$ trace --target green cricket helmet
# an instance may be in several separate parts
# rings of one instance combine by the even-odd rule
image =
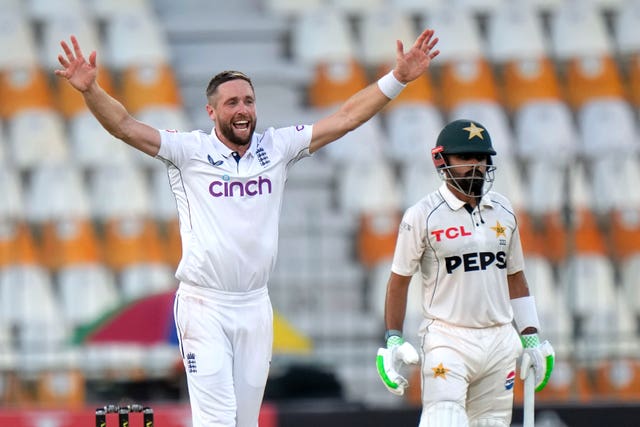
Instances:
[[[466,120],[460,119],[448,123],[441,131],[436,141],[436,145],[432,150],[432,156],[436,167],[444,166],[441,154],[467,154],[471,153],[486,154],[490,156],[497,154],[493,148],[491,138],[487,130],[479,123],[472,120]]]
[[[480,197],[488,192],[494,180],[494,168],[491,156],[496,155],[489,133],[484,126],[474,120],[460,119],[448,123],[441,131],[437,139],[435,147],[431,151],[433,162],[442,179],[454,185],[454,187],[466,195]],[[477,171],[478,163],[468,165],[450,166],[447,160],[448,154],[475,154],[486,155],[486,168],[485,172]],[[459,167],[470,167],[474,167],[470,177],[457,176],[452,170]],[[491,184],[484,187],[484,183]]]

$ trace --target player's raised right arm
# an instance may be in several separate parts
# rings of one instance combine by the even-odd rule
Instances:
[[[110,134],[137,149],[151,156],[156,156],[160,146],[160,133],[154,128],[135,119],[122,104],[104,91],[97,82],[96,51],[91,52],[87,62],[76,38],[71,36],[73,51],[65,41],[60,42],[65,55],[58,55],[58,59],[63,68],[54,71],[56,75],[67,79],[70,84],[83,95],[86,105],[100,123]]]

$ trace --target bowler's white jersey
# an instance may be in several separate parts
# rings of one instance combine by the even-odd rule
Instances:
[[[214,130],[209,134],[202,131],[185,132],[161,131],[161,144],[158,156],[167,166],[170,185],[176,198],[182,242],[182,257],[176,272],[176,278],[182,282],[227,292],[246,292],[265,287],[276,260],[279,218],[287,172],[290,165],[309,154],[312,126],[298,126],[277,129],[269,128],[262,134],[254,134],[250,147],[242,158],[223,144],[216,136]]]
[[[462,327],[480,328],[509,323],[513,317],[506,276],[523,270],[524,262],[517,222],[510,203],[504,196],[492,191],[481,199],[479,213],[477,208],[471,212],[444,184],[436,191],[432,192],[406,211],[399,229],[396,251],[393,259],[392,272],[410,277],[420,269],[422,277],[422,307],[425,318],[438,320]]]

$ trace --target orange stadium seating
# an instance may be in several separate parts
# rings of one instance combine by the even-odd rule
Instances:
[[[70,218],[45,222],[40,232],[40,245],[42,252],[42,262],[49,268],[55,271],[66,266],[77,264],[98,262],[103,259],[102,248],[92,220],[88,218]]]
[[[574,109],[578,109],[586,104],[590,100],[598,98],[624,98],[626,95],[622,82],[619,68],[613,57],[609,56],[601,56],[599,57],[583,57],[570,59],[566,65],[565,75],[568,101]]]
[[[0,71],[0,116],[6,120],[10,119],[18,113],[27,109],[44,109],[48,110],[54,108],[54,98],[46,75],[41,67],[37,66],[31,67]]]
[[[526,104],[532,102],[544,100],[562,100],[564,95],[560,86],[553,61],[547,57],[541,58],[531,58],[509,61],[503,65],[501,79],[502,96],[505,107],[514,112]]]
[[[135,66],[131,66],[124,69],[120,78],[121,84],[122,101],[131,113],[137,114],[151,107],[169,106],[174,107],[180,106],[182,102],[173,69],[167,64],[158,64],[147,64]]]
[[[499,95],[492,67],[486,59],[479,58],[477,59],[472,59],[447,62],[441,66],[439,81],[439,100],[438,104],[446,111],[453,110],[459,103],[474,101],[499,101]]]
[[[347,99],[347,98],[368,85],[368,78],[364,67],[355,59],[332,62],[323,62],[316,65],[314,77],[309,87],[309,99],[310,103],[313,107],[322,108],[334,107]]]

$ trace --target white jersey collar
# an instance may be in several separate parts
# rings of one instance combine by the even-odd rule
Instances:
[[[211,131],[210,136],[213,141],[213,145],[217,152],[224,157],[227,158],[231,157],[235,151],[231,149],[222,142],[217,136],[214,125]],[[245,154],[255,155],[256,140],[257,136],[254,131],[250,145]]]
[[[438,190],[440,194],[444,200],[451,209],[456,211],[463,207],[466,203],[456,197],[445,182],[443,182]],[[483,207],[493,207],[493,204],[489,198],[483,196],[480,201],[480,205]]]

